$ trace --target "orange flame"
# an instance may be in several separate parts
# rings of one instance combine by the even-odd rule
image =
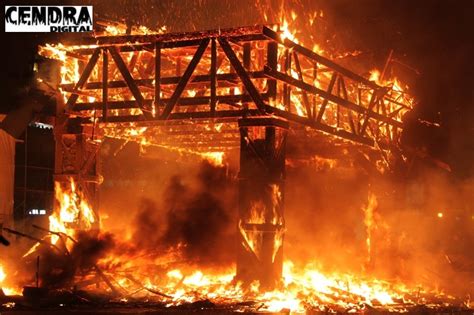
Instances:
[[[64,233],[69,235],[74,236],[76,230],[79,229],[89,230],[96,221],[96,216],[91,207],[87,202],[82,192],[77,189],[74,179],[70,177],[69,185],[65,190],[59,182],[55,182],[55,196],[59,205],[55,212],[49,217],[49,228],[51,231]],[[51,244],[56,244],[59,238],[57,235],[52,235],[51,240]]]
[[[20,295],[21,293],[20,289],[8,286],[7,279],[8,281],[8,276],[3,265],[1,263],[0,266],[0,290],[2,290],[4,294],[8,296],[11,295]]]
[[[367,254],[368,252],[369,261],[372,254],[372,237],[373,231],[376,226],[376,224],[374,218],[374,212],[378,205],[377,199],[376,195],[370,192],[369,194],[367,206],[363,208],[364,216],[364,223],[366,227],[367,236],[366,238]]]

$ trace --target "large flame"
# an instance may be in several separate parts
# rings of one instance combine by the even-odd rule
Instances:
[[[58,206],[56,210],[49,218],[49,229],[54,232],[64,233],[72,237],[75,235],[75,231],[80,230],[89,230],[97,220],[91,206],[87,202],[82,192],[77,189],[77,186],[72,176],[64,189],[60,182],[55,182],[55,195]],[[58,235],[52,235],[51,239],[51,243],[55,245],[59,238]]]
[[[392,311],[404,312],[406,305],[414,304],[426,294],[422,289],[410,290],[403,284],[362,277],[354,274],[334,273],[324,272],[313,263],[298,267],[290,260],[284,262],[283,281],[281,287],[272,291],[261,291],[258,281],[245,288],[239,283],[233,281],[234,273],[233,269],[221,271],[211,270],[197,270],[191,267],[171,268],[161,278],[144,275],[140,280],[146,287],[160,292],[159,299],[165,301],[169,306],[209,299],[216,303],[240,302],[244,300],[249,300],[261,305],[258,310],[277,312],[285,309],[295,312],[303,312],[309,309],[319,309],[355,311],[360,311],[368,307],[388,309]],[[118,280],[121,286],[130,292],[136,292],[135,283],[123,278]],[[143,267],[137,267],[133,276],[140,276]],[[151,297],[151,295],[141,291],[141,295]]]

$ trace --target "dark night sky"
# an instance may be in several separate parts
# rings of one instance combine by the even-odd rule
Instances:
[[[472,59],[474,55],[472,30],[474,30],[474,0],[443,1],[439,0],[324,0],[298,0],[296,5],[315,7],[323,10],[330,29],[337,33],[342,41],[366,51],[372,51],[382,64],[389,50],[394,48],[396,57],[420,71],[420,75],[413,74],[412,92],[420,103],[416,111],[417,115],[441,123],[441,131],[431,133],[428,131],[421,140],[430,143],[440,155],[462,174],[473,174],[474,148],[474,121],[473,66]],[[82,2],[95,4],[95,13],[117,16],[135,15],[135,19],[151,27],[150,21],[159,17],[169,21],[183,18],[183,25],[194,19],[193,27],[201,26],[196,20],[200,18],[206,20],[202,27],[224,23],[229,20],[237,24],[248,16],[255,18],[255,9],[242,13],[242,8],[255,6],[255,1],[223,1],[211,0],[191,1],[185,0],[175,1],[165,0],[159,1],[147,0],[137,1],[123,0],[101,1],[74,1],[75,5]],[[3,101],[0,110],[5,113],[14,106],[14,98],[12,93],[28,73],[28,63],[32,60],[36,45],[41,42],[54,39],[51,35],[7,34],[2,31],[2,77],[1,92]],[[19,4],[46,3],[43,1],[5,1]],[[48,4],[66,4],[72,1],[48,1]],[[144,12],[152,12],[151,5],[160,14],[140,14]],[[224,9],[229,9],[229,18],[222,13]],[[181,11],[179,17],[174,15],[178,7]],[[276,0],[260,1],[268,3],[281,2]]]

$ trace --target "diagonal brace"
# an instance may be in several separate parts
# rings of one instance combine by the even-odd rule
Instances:
[[[138,87],[135,82],[122,58],[119,53],[118,49],[115,47],[110,47],[109,49],[110,53],[123,77],[126,83],[133,95],[138,105],[147,119],[151,118],[151,114],[149,110],[145,109],[144,104],[144,99]]]
[[[321,122],[323,115],[327,105],[328,105],[329,99],[327,98],[325,98],[319,110],[316,120],[318,123]],[[333,72],[327,91],[328,94],[331,94],[338,75],[337,74],[336,72]]]
[[[178,101],[180,97],[191,77],[197,65],[201,59],[211,39],[207,38],[202,40],[193,57],[180,80],[177,85],[176,88],[169,101],[166,105],[160,117],[162,119],[167,119],[171,113]]]
[[[72,109],[76,102],[79,96],[77,92],[82,88],[87,81],[93,69],[97,62],[100,55],[100,49],[98,48],[94,50],[94,51],[85,68],[80,77],[73,90],[71,95],[67,101],[66,105],[66,109]]]
[[[226,55],[236,72],[242,81],[246,90],[249,94],[256,105],[261,114],[266,114],[266,106],[261,97],[259,92],[254,85],[251,80],[248,74],[241,63],[228,42],[225,38],[218,38],[219,43]]]

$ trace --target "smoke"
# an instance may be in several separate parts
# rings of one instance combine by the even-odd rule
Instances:
[[[143,198],[140,203],[138,213],[136,213],[133,222],[133,227],[134,227],[132,239],[136,246],[145,249],[156,249],[157,247],[161,247],[161,236],[163,232],[164,223],[165,223],[157,206],[153,200],[147,198]]]
[[[199,166],[199,171],[188,182],[185,175],[176,175],[171,177],[163,193],[161,206],[149,199],[142,199],[139,209],[134,220],[133,241],[144,249],[161,248],[166,251],[179,247],[183,259],[190,262],[205,265],[215,265],[230,264],[234,259],[233,255],[234,231],[235,203],[229,193],[232,184],[226,176],[224,168],[217,168],[203,161]]]
[[[157,258],[173,253],[173,260],[203,267],[212,266],[230,266],[235,260],[234,254],[236,244],[235,235],[237,211],[237,186],[235,180],[226,167],[217,167],[206,161],[196,161],[192,163],[184,161],[167,161],[165,156],[161,155],[159,160],[148,160],[146,154],[142,157],[136,156],[137,151],[126,148],[110,160],[105,171],[105,180],[101,194],[101,212],[104,217],[103,228],[116,235],[117,243],[113,253],[120,255],[127,254],[130,258],[146,256]],[[116,164],[121,166],[122,171],[119,175],[115,170]],[[133,174],[123,173],[126,168],[133,168]]]
[[[172,246],[175,244],[185,244],[184,253],[186,259],[191,260],[196,259],[200,262],[221,264],[222,263],[228,263],[233,260],[232,253],[232,246],[224,246],[227,244],[234,244],[229,232],[232,225],[232,220],[230,214],[224,209],[222,203],[213,194],[206,191],[198,191],[191,199],[184,203],[170,209],[167,214],[167,228],[162,238],[163,243]],[[176,205],[176,200],[171,200],[172,203]]]
[[[76,235],[77,243],[73,247],[70,253],[71,258],[74,262],[77,269],[90,269],[94,267],[98,260],[106,256],[115,246],[115,240],[114,235],[107,233],[92,233],[89,231],[81,231]]]

